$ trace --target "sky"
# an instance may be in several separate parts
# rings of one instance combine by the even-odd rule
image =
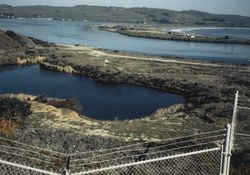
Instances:
[[[219,14],[234,14],[246,16],[250,16],[250,9],[249,11],[250,4],[250,0],[0,0],[0,4],[6,4],[19,6],[20,5],[44,5],[63,6],[86,5],[110,6],[129,7],[141,7],[160,8],[174,10],[196,10]]]

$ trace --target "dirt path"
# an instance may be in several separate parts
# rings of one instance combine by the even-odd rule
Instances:
[[[118,58],[130,59],[148,61],[153,61],[165,63],[173,63],[191,65],[209,66],[212,67],[223,67],[232,68],[236,66],[228,65],[224,65],[212,63],[193,62],[189,61],[183,61],[171,59],[152,58],[147,57],[131,56],[127,55],[123,55],[107,53],[105,51],[97,50],[95,48],[83,46],[65,45],[61,45],[59,46],[63,46],[65,50],[71,50],[78,51],[78,53],[82,53],[87,51],[90,54],[97,57],[101,56],[105,56],[109,57]]]

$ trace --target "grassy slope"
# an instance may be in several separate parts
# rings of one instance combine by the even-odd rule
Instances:
[[[11,36],[6,35],[6,33],[0,30],[0,51],[11,51],[19,49],[22,47],[20,43],[17,42],[17,41],[10,37]]]
[[[4,5],[0,5],[0,14],[12,14],[16,17],[35,17],[37,16],[57,18],[68,18],[77,20],[84,19],[100,21],[123,22],[132,22],[143,23],[145,14],[148,18],[148,22],[151,23],[176,24],[189,25],[200,25],[233,26],[250,26],[250,17],[246,17],[234,15],[219,15],[196,11],[192,10],[188,11],[174,11],[162,9],[144,8],[132,8],[112,7],[90,6],[80,5],[82,6],[66,7],[38,6],[21,6],[15,7]]]

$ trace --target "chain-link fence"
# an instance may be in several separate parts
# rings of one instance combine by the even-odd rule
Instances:
[[[38,169],[26,166],[25,166],[18,164],[13,163],[1,160],[0,161],[0,174],[3,175],[60,175],[55,173],[54,173]]]
[[[237,114],[235,126],[234,146],[235,150],[240,151],[250,151],[250,108],[242,107],[238,107],[237,112]]]
[[[72,173],[89,171],[103,168],[122,165],[130,163],[136,163],[141,161],[150,160],[157,158],[168,157],[174,155],[184,154],[188,152],[192,152],[217,147],[222,145],[224,137],[225,131],[224,129],[216,131],[210,132],[197,134],[190,136],[169,139],[163,140],[160,142],[142,142],[125,146],[107,149],[101,150],[78,153],[71,155],[70,168]]]
[[[33,146],[15,141],[4,137],[0,137],[0,167],[1,175],[24,175],[51,174],[58,174],[62,172],[64,165],[65,155],[61,153]],[[49,173],[51,172],[57,172],[55,173]]]
[[[65,168],[71,171],[65,171],[65,175],[70,172],[73,174],[108,174],[112,175],[133,174],[137,175],[162,174],[211,174],[211,175],[219,173],[222,154],[221,150],[224,138],[225,129],[182,137],[167,139],[160,142],[140,142],[119,147],[78,153],[67,155],[45,149],[32,146],[14,141],[6,138],[0,137],[0,145],[1,149],[0,160],[0,166],[3,175],[17,175],[22,174],[26,175],[41,174],[61,174]],[[68,160],[68,165],[65,167],[65,160]]]
[[[218,175],[220,171],[221,154],[221,150],[218,146],[217,148],[200,150],[201,151],[196,151],[188,153],[174,155],[160,158],[152,159],[147,160],[138,162],[115,166],[99,169],[79,173],[71,174],[74,175],[102,175],[106,174],[111,175],[123,175],[127,174],[140,175],[155,175],[153,174],[160,175],[185,175],[189,174],[191,175],[195,174],[206,175]]]
[[[235,152],[249,152],[250,148],[250,108],[238,106],[238,94],[237,92],[235,103],[232,124],[227,126],[226,131],[225,129],[204,133],[200,133],[183,137],[167,139],[160,142],[140,142],[118,147],[82,152],[77,152],[73,154],[66,154],[37,147],[15,141],[4,137],[0,137],[0,175],[69,175],[71,172],[71,175],[191,175],[195,174],[202,175],[228,175],[229,173],[231,151],[232,147]]]
[[[249,152],[250,150],[250,108],[248,107],[243,107],[238,105],[239,93],[238,95],[238,91],[236,94],[235,101],[233,116],[232,120],[233,132],[233,151],[236,152]]]

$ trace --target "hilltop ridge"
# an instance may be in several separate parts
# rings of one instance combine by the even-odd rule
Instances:
[[[113,22],[136,23],[143,23],[146,16],[148,24],[188,25],[209,26],[219,26],[242,27],[250,27],[250,17],[235,15],[230,15],[212,14],[210,13],[192,10],[177,11],[164,9],[146,8],[132,8],[114,7],[96,6],[78,5],[73,7],[53,6],[43,6],[39,5],[35,6],[20,6],[0,5],[0,17],[3,18],[49,18],[57,20],[86,20],[106,22]]]

